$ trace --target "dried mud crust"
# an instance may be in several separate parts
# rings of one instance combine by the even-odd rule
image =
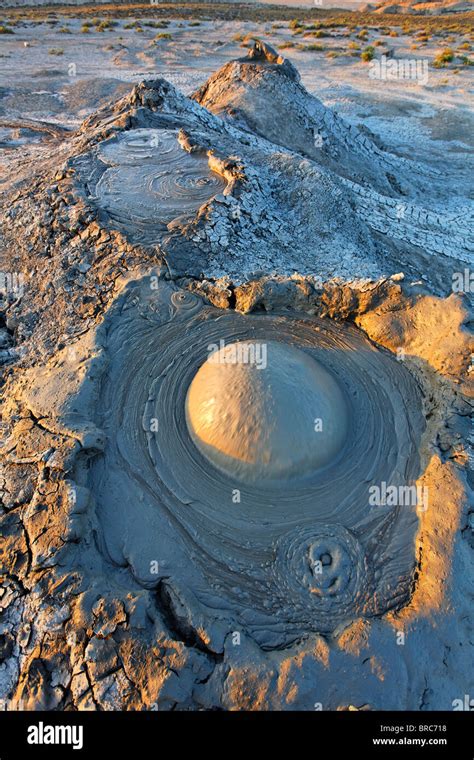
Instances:
[[[465,692],[469,586],[472,568],[467,478],[472,391],[468,373],[473,342],[466,328],[470,313],[460,297],[437,292],[436,279],[422,287],[390,279],[401,251],[395,234],[384,250],[345,182],[358,185],[358,162],[365,162],[383,187],[387,157],[367,144],[353,161],[346,143],[341,175],[335,164],[306,155],[295,146],[275,146],[268,135],[220,118],[162,81],[138,85],[129,96],[89,118],[78,133],[55,145],[27,183],[17,176],[3,224],[7,269],[29,273],[23,292],[5,308],[3,328],[5,355],[2,466],[3,555],[0,692],[7,705],[38,709],[308,709],[320,701],[326,709],[367,705],[382,709],[450,709],[452,699]],[[365,343],[386,363],[386,382],[370,373],[371,383],[390,382],[390,365],[407,384],[417,464],[411,476],[430,493],[429,509],[398,515],[410,524],[401,585],[390,598],[375,590],[354,524],[321,525],[316,541],[313,522],[281,535],[272,576],[254,575],[251,540],[246,561],[238,557],[239,583],[249,571],[249,596],[244,605],[235,583],[217,590],[200,582],[196,571],[218,546],[211,534],[196,525],[212,504],[188,511],[195,498],[188,479],[177,483],[165,457],[155,464],[152,477],[134,467],[134,486],[125,498],[123,471],[114,479],[113,447],[133,458],[144,440],[143,405],[138,394],[122,409],[114,396],[126,378],[145,372],[150,353],[175,360],[187,331],[175,329],[181,325],[201,330],[214,328],[221,324],[304,326]],[[225,191],[202,205],[194,217],[169,221],[153,246],[131,240],[126,227],[118,231],[95,188],[107,167],[100,165],[100,154],[133,130],[171,130],[177,137],[172,149],[200,155],[223,180]],[[326,551],[330,547],[362,570],[345,576],[348,601],[334,608],[330,626],[308,619],[299,595],[306,582],[297,560],[308,538]],[[179,569],[172,566],[177,554],[155,557],[132,546],[148,510],[163,552],[173,545],[183,519],[197,546],[184,543]],[[266,51],[255,85],[266,96],[268,75],[289,86]],[[301,610],[278,619],[268,582]],[[381,556],[405,531],[380,532],[362,519],[363,531],[379,538]],[[159,572],[150,580],[139,568],[146,561],[157,560]],[[332,133],[334,146],[345,143],[345,125],[338,122]],[[450,251],[433,267],[449,277]],[[295,276],[287,260],[292,250],[301,273]],[[245,275],[246,269],[273,269],[281,273]],[[114,414],[135,417],[122,428]],[[406,165],[396,167],[410,191]],[[397,646],[398,632],[405,633],[405,646]],[[314,186],[326,191],[314,201]],[[300,224],[291,216],[300,205]],[[233,555],[219,546],[217,556]],[[341,261],[340,249],[353,251]],[[135,351],[137,372],[130,363]]]

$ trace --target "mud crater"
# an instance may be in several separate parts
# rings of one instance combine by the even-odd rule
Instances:
[[[228,627],[244,625],[263,646],[279,646],[309,631],[327,632],[356,617],[379,615],[408,601],[415,565],[414,540],[418,526],[416,506],[369,506],[369,483],[380,482],[397,486],[414,484],[420,473],[418,449],[424,427],[419,389],[409,372],[385,351],[378,350],[353,326],[290,312],[244,315],[206,305],[200,297],[163,282],[154,292],[148,280],[126,296],[108,331],[107,352],[110,362],[101,402],[103,413],[97,422],[109,439],[104,458],[96,463],[90,488],[97,496],[105,550],[114,563],[128,567],[137,582],[150,589],[166,577],[186,595],[191,592],[202,608],[216,608]],[[212,405],[226,403],[219,393],[233,387],[225,371],[220,390],[205,377],[194,408],[198,416],[210,414],[211,432],[220,434],[209,446],[190,425],[185,402],[202,372],[233,368],[240,372],[243,365],[209,364],[210,349],[221,341],[228,345],[267,345],[267,369],[262,369],[256,394],[244,384],[240,405],[228,408],[229,417],[212,421]],[[291,397],[283,375],[300,360],[310,371],[308,382],[313,394]],[[308,426],[298,436],[292,428],[295,415]],[[321,382],[332,396],[330,405],[321,404]],[[339,437],[331,426],[330,414],[339,415]],[[287,405],[287,415],[275,420],[281,410],[277,403]],[[318,430],[318,409],[324,409],[322,430]],[[267,392],[269,382],[272,387],[262,406],[258,394]],[[308,450],[302,467],[298,445]],[[231,454],[221,452],[234,444],[239,448]],[[289,447],[279,438],[294,435]]]

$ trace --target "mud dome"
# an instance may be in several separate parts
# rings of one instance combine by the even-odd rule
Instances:
[[[136,581],[147,587],[157,586],[162,579],[179,595],[192,592],[204,618],[208,608],[216,609],[230,630],[243,625],[263,647],[282,646],[308,631],[329,631],[356,616],[374,616],[405,603],[410,592],[415,564],[414,540],[417,529],[416,503],[399,507],[369,506],[368,484],[375,481],[394,486],[412,485],[420,475],[418,449],[423,426],[419,391],[409,372],[386,353],[375,349],[357,328],[295,314],[243,315],[206,306],[200,297],[175,290],[164,282],[154,291],[148,281],[128,294],[106,322],[109,367],[100,402],[103,413],[95,422],[109,442],[88,486],[96,496],[106,555],[117,565],[127,566]],[[267,346],[267,367],[258,371],[257,388],[248,384],[249,366],[216,363],[216,354],[209,356],[209,345],[244,343],[250,339]],[[227,415],[205,427],[210,401],[227,407]],[[224,368],[239,372],[234,380],[224,376],[225,389],[216,387],[216,377]],[[234,382],[241,387],[233,407],[226,404]],[[275,426],[280,403],[288,415]],[[322,410],[322,431],[314,423]],[[219,434],[220,451],[212,434]],[[237,447],[229,455],[224,446]],[[294,431],[295,418],[300,437]]]
[[[244,481],[287,479],[309,474],[335,459],[347,437],[348,419],[347,405],[339,386],[331,375],[303,352],[275,341],[265,342],[240,341],[213,352],[199,369],[189,387],[186,402],[186,417],[189,432],[198,449],[215,466]]]

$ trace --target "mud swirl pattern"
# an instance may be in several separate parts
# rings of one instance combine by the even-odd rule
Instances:
[[[281,603],[290,613],[287,600],[292,599],[293,606],[298,600],[301,607],[310,608],[313,615],[328,616],[330,620],[337,620],[339,616],[343,618],[351,614],[357,615],[357,611],[367,606],[374,586],[367,557],[361,544],[354,533],[339,525],[328,525],[300,528],[283,536],[278,543],[275,562],[273,568],[276,588],[281,589]]]
[[[200,207],[225,188],[226,184],[224,179],[210,170],[206,156],[186,153],[179,145],[175,132],[155,129],[136,129],[125,133],[101,145],[97,157],[107,167],[92,190],[100,207],[132,241],[154,244],[165,226],[178,217],[185,219],[193,217]]]
[[[148,281],[128,292],[111,316],[114,327],[107,335],[107,351],[110,362],[102,400],[103,416],[99,421],[109,439],[104,458],[95,464],[93,474],[103,538],[103,552],[117,565],[129,568],[138,583],[152,589],[165,579],[200,615],[218,617],[227,630],[243,625],[264,647],[280,646],[307,631],[328,631],[357,616],[374,616],[405,603],[410,592],[415,562],[413,545],[418,522],[415,505],[390,507],[370,504],[369,488],[372,484],[411,485],[419,475],[417,444],[423,428],[418,387],[403,366],[386,353],[374,348],[355,327],[290,313],[242,315],[205,306],[199,298],[165,283],[153,291]],[[254,476],[254,469],[233,469],[208,455],[208,450],[196,444],[186,413],[186,400],[192,382],[221,341],[226,345],[266,345],[270,384],[279,388],[282,363],[295,361],[296,351],[312,371],[313,362],[323,369],[313,377],[324,379],[325,408],[345,430],[343,438],[331,439],[334,448],[329,461],[319,455],[328,439],[318,439],[318,427],[311,428],[317,442],[311,467],[299,465],[297,439],[292,447],[297,466],[281,475],[272,468],[275,436],[291,434],[291,418],[302,412],[296,406],[307,403],[313,427],[313,395],[295,389],[294,398],[283,397],[288,412],[278,415],[278,392],[270,398],[268,417],[253,425],[246,419],[238,428],[243,436],[256,435],[264,450],[240,447],[235,457],[255,458],[257,468],[267,461],[271,477]],[[239,439],[230,441],[235,421],[230,412],[220,420],[224,445],[242,445]],[[272,354],[273,344],[281,352]]]

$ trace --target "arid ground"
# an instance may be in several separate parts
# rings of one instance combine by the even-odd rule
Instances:
[[[473,512],[472,507],[472,366],[473,218],[472,191],[474,14],[401,15],[215,3],[0,10],[0,288],[2,577],[0,629],[0,697],[7,709],[102,710],[463,710],[472,693]]]

